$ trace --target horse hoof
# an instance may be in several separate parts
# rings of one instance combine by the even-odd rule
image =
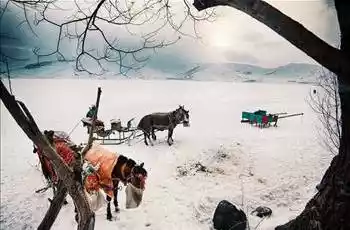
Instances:
[[[115,207],[115,212],[120,212],[120,211],[119,207]]]
[[[112,221],[112,214],[108,213],[107,216],[107,220]]]

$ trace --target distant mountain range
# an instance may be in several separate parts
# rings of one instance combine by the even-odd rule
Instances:
[[[292,63],[275,68],[265,68],[258,66],[248,64],[232,63],[212,63],[208,64],[197,65],[186,71],[176,75],[170,79],[187,80],[187,79],[196,80],[226,81],[234,81],[257,82],[273,80],[274,81],[278,80],[283,81],[300,82],[311,83],[316,81],[316,77],[322,73],[322,68],[316,65],[301,63]]]
[[[258,66],[248,64],[232,63],[211,63],[189,64],[178,69],[164,70],[147,66],[136,72],[131,72],[127,77],[111,71],[101,76],[94,76],[74,71],[75,62],[48,62],[27,64],[26,66],[12,70],[11,75],[14,78],[63,78],[67,79],[72,78],[76,79],[81,78],[116,79],[125,78],[148,79],[160,79],[183,80],[208,81],[219,81],[258,82],[266,82],[273,81],[305,83],[312,83],[316,82],[316,78],[322,73],[322,68],[316,65],[301,63],[292,63],[282,66],[274,68],[265,68]]]

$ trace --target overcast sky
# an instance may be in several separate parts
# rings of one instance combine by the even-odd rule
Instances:
[[[239,11],[226,7],[222,7],[217,10],[219,16],[215,22],[200,27],[200,32],[203,37],[202,45],[199,41],[195,45],[190,41],[185,41],[189,44],[177,44],[181,50],[195,50],[195,57],[207,61],[226,61],[250,63],[265,66],[276,66],[285,64],[291,62],[313,62],[310,58],[289,43],[267,27]],[[321,0],[269,0],[270,3],[294,19],[302,23],[304,26],[329,43],[336,47],[339,42],[339,35],[335,10],[329,7]]]
[[[162,63],[168,62],[168,64],[186,62],[236,62],[260,65],[266,67],[273,67],[290,63],[291,62],[299,62],[314,63],[311,59],[267,27],[239,11],[228,7],[218,7],[216,10],[217,16],[215,21],[210,23],[199,23],[198,30],[202,38],[199,40],[186,37],[182,38],[176,45],[159,50],[157,55],[153,60],[162,60]],[[339,42],[339,35],[337,21],[334,9],[326,4],[326,0],[269,0],[270,3],[294,19],[300,22],[306,27],[333,46],[337,46]],[[13,25],[17,21],[8,17],[6,22],[1,22],[2,30],[6,27],[16,33],[18,29]],[[45,28],[46,37],[41,38],[40,43],[44,44],[53,40],[54,33],[49,29]],[[32,39],[25,38],[18,46],[24,45],[30,50],[33,48],[30,42]],[[180,6],[176,14],[181,14],[184,10]],[[191,34],[191,27],[186,27],[185,31]],[[123,38],[122,33],[116,33],[118,36]],[[55,13],[59,17],[62,13]],[[6,44],[3,40],[1,45]],[[175,6],[172,10],[177,10]],[[49,35],[52,39],[47,39]]]

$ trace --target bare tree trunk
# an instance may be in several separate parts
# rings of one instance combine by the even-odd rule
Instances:
[[[57,188],[57,190],[58,190],[53,199],[51,202],[49,209],[46,214],[44,218],[38,228],[38,230],[46,230],[51,228],[59,213],[62,207],[64,201],[67,194],[67,190],[64,186],[62,182],[63,181],[59,181]]]
[[[220,5],[233,7],[246,13],[269,27],[322,65],[338,75],[339,92],[341,115],[341,135],[338,155],[334,157],[329,167],[322,180],[322,184],[318,193],[310,200],[301,214],[295,219],[282,226],[278,226],[276,230],[289,229],[298,230],[303,229],[308,230],[312,229],[319,230],[341,230],[350,229],[350,120],[350,24],[350,2],[342,0],[335,0],[335,4],[338,16],[341,33],[341,49],[339,50],[330,46],[305,28],[299,23],[293,20],[265,2],[258,0],[194,0],[194,6],[199,10]]]
[[[337,229],[341,230],[350,229],[350,141],[350,74],[346,75],[338,75],[339,89],[339,95],[341,107],[341,135],[338,155],[333,159],[322,180],[319,192],[309,201],[304,210],[297,218],[284,225],[275,229],[299,229],[303,228],[312,229]],[[335,4],[341,31],[341,51],[350,58],[350,16],[348,13],[350,10],[350,2],[340,0],[335,0]]]
[[[2,81],[0,81],[1,99],[8,110],[17,123],[31,140],[40,148],[43,150],[43,154],[51,161],[58,176],[58,177],[63,183],[64,187],[72,198],[78,210],[79,216],[78,230],[93,230],[94,228],[95,217],[94,213],[91,209],[85,194],[81,181],[76,181],[76,176],[74,171],[68,167],[68,166],[56,152],[39,129],[29,111],[23,103],[15,100],[14,96],[9,93]],[[52,223],[57,216],[63,201],[62,197],[65,192],[63,188],[56,193],[61,195],[54,198],[55,202],[50,208],[47,216],[53,218]],[[44,227],[50,225],[50,221],[47,223],[42,223]],[[49,220],[45,216],[44,220]]]

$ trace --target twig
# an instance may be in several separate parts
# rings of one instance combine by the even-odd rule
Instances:
[[[265,217],[263,217],[258,223],[255,227],[254,229],[257,230],[259,225],[267,218]]]
[[[47,185],[46,187],[36,190],[35,193],[40,193],[44,192],[48,189],[52,187],[51,184]]]

